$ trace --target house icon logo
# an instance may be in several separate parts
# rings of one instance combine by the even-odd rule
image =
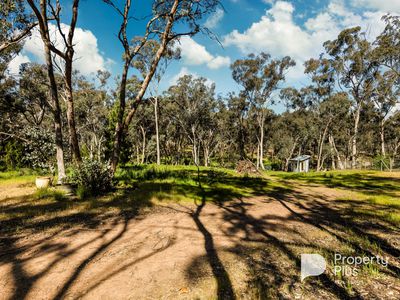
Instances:
[[[326,262],[324,258],[321,255],[317,254],[301,254],[301,281],[310,276],[316,276],[320,275],[325,271],[326,267]]]

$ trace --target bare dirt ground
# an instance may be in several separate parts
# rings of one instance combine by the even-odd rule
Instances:
[[[344,299],[348,298],[365,299],[400,299],[399,261],[400,241],[398,228],[389,230],[378,226],[363,227],[362,223],[353,224],[338,212],[344,208],[343,204],[334,201],[340,191],[324,187],[299,185],[292,192],[267,195],[259,197],[237,199],[226,203],[160,204],[149,211],[133,217],[122,215],[107,219],[100,224],[76,224],[67,229],[48,230],[39,234],[4,236],[0,238],[0,299],[235,299]],[[332,256],[335,251],[367,251],[354,239],[361,232],[370,242],[379,244],[385,256],[390,258],[388,267],[374,275],[361,273],[358,277],[347,280],[346,284],[334,278],[329,269],[326,274],[300,282],[300,254],[317,252]]]

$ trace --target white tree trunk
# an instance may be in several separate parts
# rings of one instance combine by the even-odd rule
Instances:
[[[158,115],[158,97],[155,97],[154,100],[154,107],[155,121],[156,139],[156,149],[157,161],[157,165],[159,165],[161,164],[160,151],[159,132]]]
[[[380,132],[381,148],[381,153],[384,158],[386,156],[385,141],[385,122],[383,119],[380,124]]]
[[[141,164],[144,164],[145,160],[145,156],[146,142],[146,133],[143,126],[140,126],[140,127],[142,134],[142,151]]]
[[[260,166],[262,170],[265,170],[264,163],[263,165],[263,161],[264,155],[263,157],[264,143],[264,117],[263,115],[260,129],[260,150],[259,148],[260,153],[259,158],[260,162]]]
[[[334,151],[338,162],[338,168],[341,170],[345,169],[341,159],[338,151],[335,144],[334,137],[331,135],[329,135],[329,142],[333,151]],[[334,159],[333,160],[334,162]]]
[[[354,130],[352,139],[351,144],[352,142],[352,160],[351,165],[352,169],[355,169],[356,168],[357,158],[357,142],[359,126],[360,114],[361,108],[361,104],[358,104],[355,112],[354,121]]]

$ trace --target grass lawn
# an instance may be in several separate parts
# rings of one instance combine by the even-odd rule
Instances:
[[[335,189],[344,192],[336,201],[347,204],[348,209],[354,212],[358,218],[370,219],[371,221],[382,220],[387,222],[395,226],[400,226],[400,174],[397,172],[361,171],[332,171],[328,172],[292,173],[279,172],[271,174],[272,177],[278,178],[286,182],[302,182],[311,185],[320,185]]]
[[[202,201],[225,202],[236,198],[262,195],[285,188],[281,183],[268,180],[264,178],[238,175],[235,171],[224,169],[196,167],[190,166],[151,166],[130,166],[119,169],[116,175],[116,190],[104,196],[70,200],[63,196],[61,192],[51,189],[31,192],[34,186],[35,175],[17,171],[0,173],[0,187],[4,190],[0,196],[0,233],[5,232],[14,233],[22,230],[39,231],[49,228],[67,227],[78,222],[91,222],[95,224],[108,217],[123,214],[135,215],[141,210],[162,203],[174,202],[187,203],[195,201]],[[24,193],[25,189],[29,194]]]
[[[135,219],[146,220],[151,224],[131,229],[132,238],[128,239],[134,249],[159,236],[160,231],[174,235],[173,229],[181,234],[173,237],[164,250],[171,246],[168,263],[179,267],[179,252],[185,247],[185,253],[198,253],[203,246],[204,257],[191,256],[190,266],[182,267],[179,274],[186,274],[184,278],[169,278],[171,271],[163,278],[157,278],[161,293],[166,293],[161,287],[165,278],[165,289],[169,289],[170,280],[189,285],[192,292],[189,296],[228,297],[266,298],[333,299],[367,298],[396,299],[400,294],[394,287],[399,286],[400,264],[398,260],[400,253],[400,173],[360,171],[311,172],[306,174],[278,172],[266,172],[259,176],[240,175],[228,169],[181,166],[147,166],[124,166],[117,171],[115,190],[101,197],[69,198],[54,189],[38,190],[34,188],[35,175],[28,171],[0,173],[0,261],[15,263],[20,257],[2,255],[2,245],[8,245],[3,251],[24,252],[35,246],[20,246],[21,241],[29,241],[31,235],[50,235],[77,228],[108,232],[102,229],[111,220],[117,220],[113,224]],[[351,256],[385,256],[389,262],[386,267],[373,263],[361,266],[357,277],[334,273],[334,256],[337,252]],[[117,265],[136,256],[135,252],[125,252],[127,244],[120,245],[117,252],[112,245],[117,239],[113,239],[87,257],[85,264],[73,268],[73,274],[83,272],[102,253]],[[328,261],[326,274],[300,282],[298,276],[301,253],[319,253]],[[152,279],[166,262],[155,258],[147,260],[140,274],[148,274]],[[54,245],[67,245],[63,239],[31,253],[35,257],[53,252],[59,257],[69,257]],[[37,276],[24,278],[29,285],[16,285],[16,292],[9,293],[19,298],[35,287]],[[74,290],[72,284],[79,276],[73,275],[66,282],[62,291]],[[80,230],[75,230],[72,236],[77,240],[85,240]],[[16,281],[24,281],[19,272],[13,275]],[[97,248],[88,241],[83,245],[90,245],[89,252]],[[138,232],[149,231],[143,240]],[[152,234],[152,227],[160,228]],[[101,286],[106,278],[94,286]],[[128,253],[119,259],[119,253]],[[68,263],[73,265],[74,260],[69,258]],[[165,209],[175,214],[164,213]],[[72,251],[81,251],[78,246]],[[97,298],[101,294],[90,294]],[[154,243],[148,249],[154,250]]]

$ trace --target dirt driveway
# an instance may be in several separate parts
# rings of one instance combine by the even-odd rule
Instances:
[[[339,213],[345,207],[333,200],[337,192],[327,188],[299,186],[292,192],[246,199],[237,199],[228,203],[165,204],[155,207],[149,212],[132,217],[122,215],[95,225],[78,225],[65,229],[26,236],[4,237],[0,240],[0,299],[221,299],[264,299],[268,298],[293,299],[339,299],[354,298],[377,299],[400,299],[399,262],[399,230],[389,231],[378,226],[366,226],[362,223],[354,223]],[[377,243],[390,259],[388,267],[376,274],[362,273],[356,278],[336,280],[329,268],[324,275],[301,282],[299,277],[300,254],[317,252],[328,256],[335,252],[368,251],[354,238],[362,233],[371,243]]]

